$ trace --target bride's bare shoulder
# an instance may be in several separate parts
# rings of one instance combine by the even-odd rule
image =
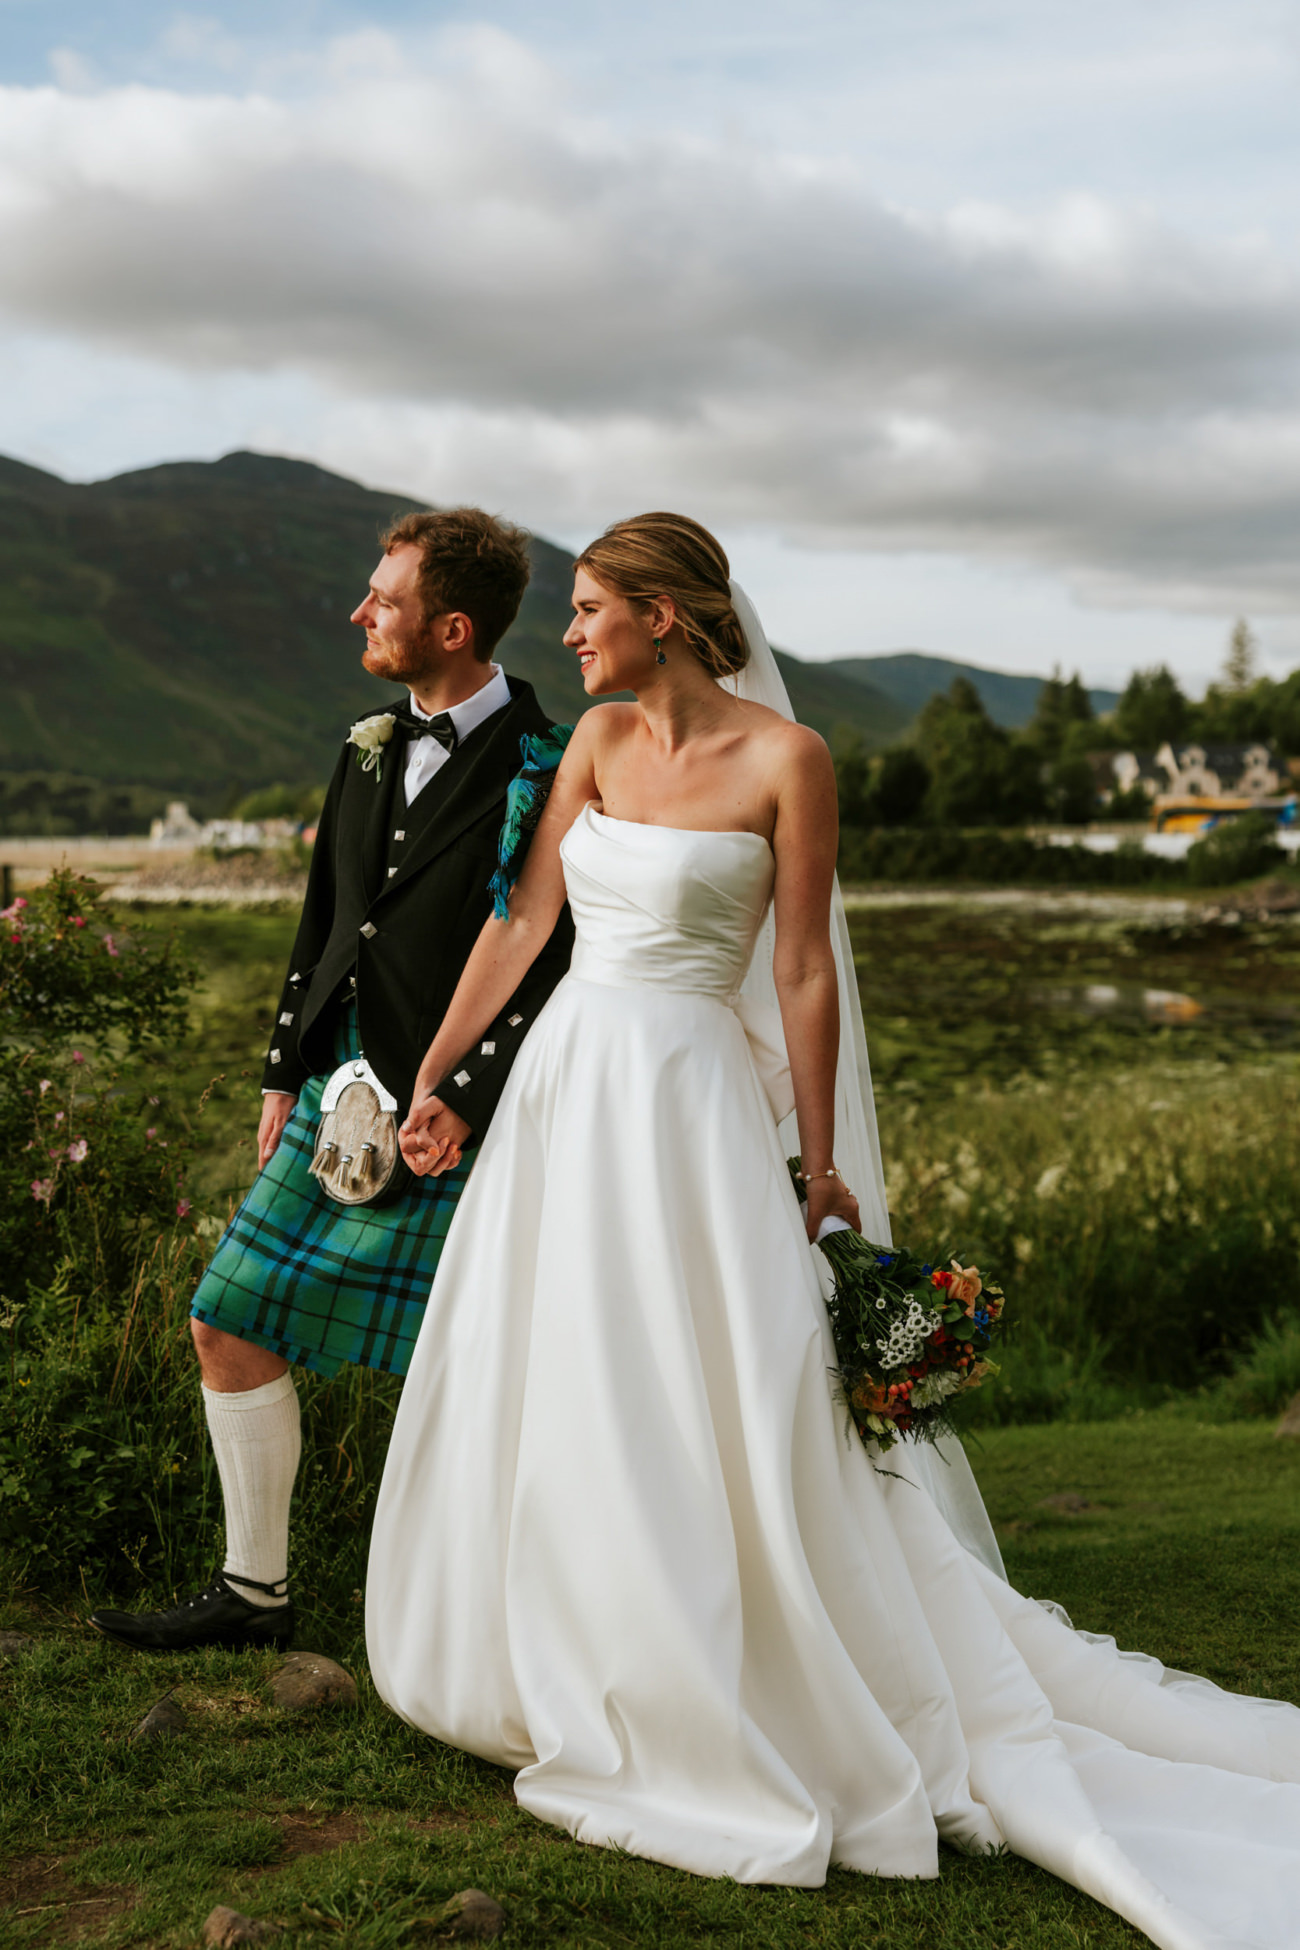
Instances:
[[[767,706],[746,701],[744,708],[750,715],[751,733],[761,744],[765,752],[781,765],[821,770],[831,765],[829,750],[824,739],[811,728],[792,721]]]
[[[636,705],[622,703],[601,703],[582,713],[576,721],[568,749],[589,754],[608,750],[611,745],[627,735],[632,728],[637,714]]]
[[[590,740],[608,741],[626,735],[636,724],[640,716],[636,703],[603,701],[584,711],[577,721],[576,734]]]

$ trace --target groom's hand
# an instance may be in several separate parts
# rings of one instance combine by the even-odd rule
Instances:
[[[456,1113],[435,1096],[431,1095],[413,1105],[399,1131],[399,1146],[408,1165],[417,1175],[440,1175],[460,1163],[464,1146],[471,1136],[471,1127]]]
[[[276,1150],[286,1124],[296,1102],[294,1095],[278,1092],[266,1092],[263,1098],[263,1107],[257,1136],[258,1170],[262,1169]]]

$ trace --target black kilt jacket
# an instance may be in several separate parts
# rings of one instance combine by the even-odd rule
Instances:
[[[419,1068],[493,903],[487,886],[494,872],[508,784],[521,767],[520,737],[551,728],[530,685],[510,678],[511,702],[475,728],[407,807],[402,785],[409,742],[399,730],[384,748],[379,773],[363,771],[356,748],[345,743],[331,782],[318,826],[304,906],[263,1075],[263,1087],[296,1095],[311,1075],[333,1068],[332,1042],[340,1008],[355,989],[361,1049],[406,1114]],[[569,963],[574,929],[566,906],[550,939],[501,1015],[437,1093],[481,1138],[499,1099],[520,1041]]]

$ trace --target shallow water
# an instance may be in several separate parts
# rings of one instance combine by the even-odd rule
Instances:
[[[1035,896],[1013,889],[1010,895],[858,896],[849,916],[877,1086],[884,1092],[961,1090],[990,1083],[1174,1062],[1250,1064],[1300,1055],[1300,925],[1292,916],[1263,923],[1205,924],[1184,901],[1126,900],[1094,896]]]

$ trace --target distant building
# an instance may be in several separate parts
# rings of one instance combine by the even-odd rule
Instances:
[[[155,845],[184,843],[199,844],[202,830],[201,824],[192,817],[185,802],[176,801],[168,803],[164,817],[153,819],[150,829],[150,841]]]
[[[1288,780],[1266,745],[1260,742],[1211,746],[1190,743],[1175,745],[1166,741],[1155,753],[1125,752],[1115,754],[1112,763],[1117,787],[1125,792],[1139,786],[1147,797],[1218,798],[1226,796],[1264,798],[1282,793]]]
[[[153,820],[150,831],[151,845],[183,845],[229,849],[253,847],[258,848],[284,844],[300,830],[294,822],[283,819],[273,819],[257,822],[223,819],[199,822],[191,815],[186,802],[170,802],[163,818]]]
[[[1167,789],[1167,776],[1156,764],[1156,754],[1148,752],[1120,752],[1109,757],[1109,764],[1117,789],[1126,793],[1138,787],[1151,799]]]
[[[1230,794],[1245,797],[1264,797],[1278,794],[1283,788],[1283,776],[1266,744],[1256,743],[1202,747],[1198,744],[1162,745],[1156,755],[1156,764],[1163,767],[1170,782],[1165,790],[1176,795],[1218,797]]]

